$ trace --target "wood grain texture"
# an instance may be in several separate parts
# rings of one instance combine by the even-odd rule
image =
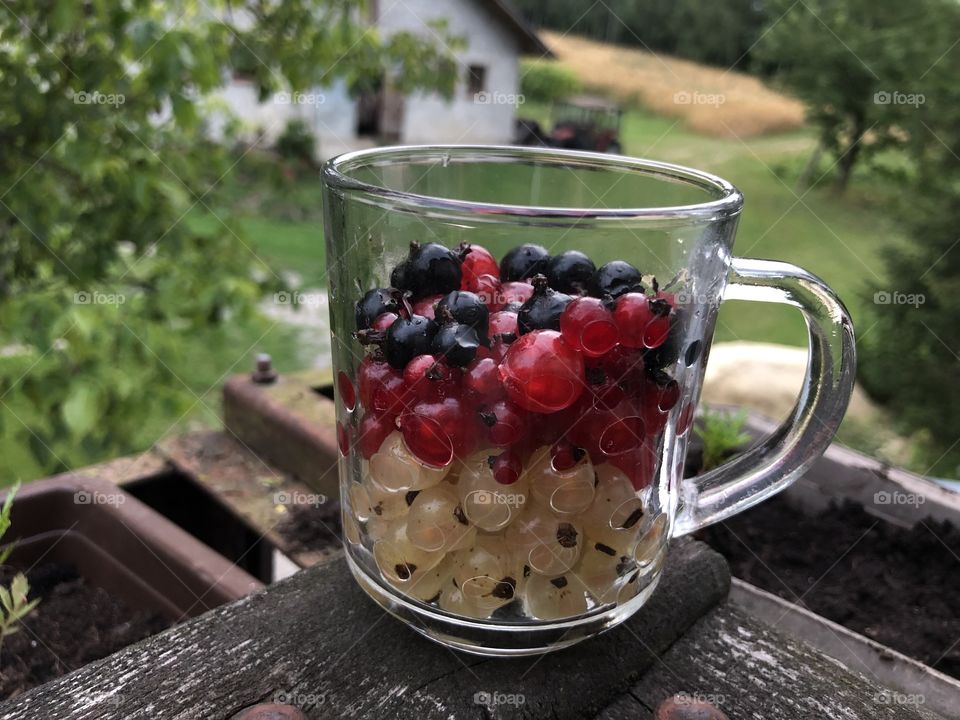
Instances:
[[[0,719],[209,720],[227,718],[252,703],[276,699],[300,706],[310,718],[575,718],[592,717],[628,689],[689,626],[728,595],[729,572],[722,558],[702,544],[683,539],[672,546],[664,578],[646,606],[620,627],[565,651],[534,658],[495,660],[458,654],[426,640],[386,614],[358,589],[342,559],[311,568],[262,592],[216,610],[0,705]],[[488,703],[482,693],[495,694],[502,702]]]
[[[641,708],[652,709],[668,696],[681,693],[713,702],[731,718],[738,720],[930,720],[941,716],[927,710],[918,698],[885,690],[882,686],[850,670],[806,644],[781,633],[753,618],[732,603],[725,603],[696,623],[631,690],[631,695]],[[610,714],[600,714],[607,720],[625,717],[612,708]]]

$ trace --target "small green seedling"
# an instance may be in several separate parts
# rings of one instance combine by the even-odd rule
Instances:
[[[719,411],[705,410],[697,426],[694,431],[703,443],[703,471],[709,470],[720,465],[737,449],[751,440],[751,435],[742,431],[747,417],[746,411],[739,411],[734,413]]]
[[[39,603],[39,599],[28,601],[29,585],[26,576],[22,573],[17,573],[13,579],[9,588],[0,586],[0,630],[0,646],[2,646],[3,639],[19,631],[19,622],[27,616]],[[14,498],[19,488],[19,482],[8,493],[0,511],[0,540],[12,524],[10,518]],[[0,565],[5,564],[13,548],[11,544],[0,551]]]

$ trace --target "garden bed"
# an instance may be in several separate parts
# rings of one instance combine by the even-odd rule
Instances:
[[[110,592],[92,584],[80,575],[74,566],[64,563],[43,563],[27,570],[26,574],[31,590],[29,599],[39,599],[39,605],[23,622],[23,627],[13,635],[5,638],[0,656],[0,697],[10,698],[163,630],[172,625],[171,621],[158,612],[136,608]],[[12,567],[0,568],[0,584],[8,587],[16,572]]]
[[[867,513],[862,506],[852,503],[832,506],[816,515],[807,515],[797,509],[788,496],[777,496],[742,514],[702,531],[701,537],[727,558],[733,575],[952,676],[960,678],[960,648],[955,643],[960,634],[960,560],[960,529],[949,523],[925,518],[911,528],[900,527]]]
[[[262,587],[253,577],[107,480],[73,475],[34,482],[20,490],[13,503],[10,526],[2,538],[11,555],[0,570],[0,584],[9,588],[17,571],[25,574],[30,587],[28,598],[39,600],[39,605],[21,619],[17,633],[5,638],[0,655],[0,693],[9,698],[106,656],[162,630]]]

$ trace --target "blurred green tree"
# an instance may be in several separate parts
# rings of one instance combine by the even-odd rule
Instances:
[[[238,160],[228,147],[210,142],[205,131],[206,98],[238,69],[253,80],[263,101],[279,90],[303,90],[343,79],[353,85],[389,74],[396,87],[434,89],[450,96],[455,81],[449,48],[458,44],[440,25],[434,30],[449,42],[439,44],[405,32],[386,39],[360,22],[364,4],[345,0],[256,0],[238,7],[224,0],[130,0],[126,2],[39,0],[0,9],[0,178],[0,481],[2,485],[145,447],[201,402],[189,379],[217,343],[231,343],[230,326],[257,323],[255,304],[265,291],[252,249],[211,211],[220,181]],[[188,216],[213,221],[193,223]]]
[[[770,0],[767,10],[771,23],[761,38],[756,53],[759,61],[782,81],[786,88],[808,104],[808,116],[819,132],[820,146],[834,162],[837,188],[845,189],[858,162],[885,149],[903,146],[913,125],[917,125],[919,107],[929,114],[940,110],[925,104],[924,87],[950,70],[941,57],[956,40],[960,6],[952,0],[922,0],[908,5],[896,0],[810,0],[798,3],[787,0]]]

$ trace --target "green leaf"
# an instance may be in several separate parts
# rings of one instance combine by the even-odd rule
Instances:
[[[72,432],[76,435],[82,436],[90,430],[97,420],[98,415],[97,408],[97,401],[98,395],[93,386],[83,380],[72,386],[69,394],[61,409],[63,419]]]

